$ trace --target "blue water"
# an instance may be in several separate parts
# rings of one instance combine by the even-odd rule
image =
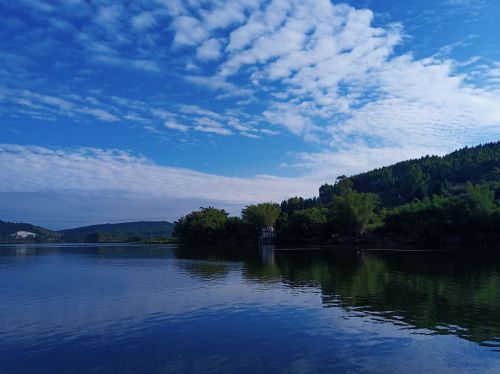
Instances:
[[[309,373],[324,372],[349,373],[500,373],[500,262],[431,252],[403,253],[382,251],[290,250],[267,251],[208,249],[114,245],[113,246],[0,246],[0,373],[124,373],[147,372],[176,373],[261,373]]]

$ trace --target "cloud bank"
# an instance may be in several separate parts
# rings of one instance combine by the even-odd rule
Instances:
[[[299,194],[308,196],[314,194],[318,187],[314,181],[307,178],[288,178],[260,175],[250,178],[229,177],[203,173],[187,169],[156,165],[147,159],[122,151],[91,148],[73,149],[52,149],[36,146],[0,145],[0,170],[2,177],[0,181],[0,192],[25,192],[44,193],[51,192],[84,193],[117,193],[127,197],[136,197],[194,199],[232,203],[241,203],[268,200],[276,201]]]

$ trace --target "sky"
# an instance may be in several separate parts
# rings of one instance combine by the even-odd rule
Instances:
[[[341,2],[326,0],[138,0],[131,2],[80,0],[0,0],[0,220],[29,222],[56,229],[97,223],[139,220],[173,220],[201,206],[216,205],[237,216],[244,205],[261,201],[279,201],[294,196],[314,197],[322,183],[333,183],[338,175],[350,175],[403,160],[431,154],[442,155],[459,148],[500,140],[500,3],[496,0],[356,0]]]

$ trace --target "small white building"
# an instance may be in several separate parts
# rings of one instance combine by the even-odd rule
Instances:
[[[272,244],[275,236],[274,227],[270,226],[271,227],[265,227],[261,229],[261,234],[259,238],[259,243],[264,244]]]
[[[270,226],[272,227],[266,227],[262,228],[261,233],[262,238],[265,239],[270,239],[274,238],[274,227]]]
[[[17,239],[26,239],[31,237],[34,238],[38,235],[37,234],[32,232],[26,231],[18,231],[15,233],[10,235],[13,237]]]

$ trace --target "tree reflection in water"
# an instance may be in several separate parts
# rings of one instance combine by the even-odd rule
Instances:
[[[500,347],[500,264],[500,258],[491,254],[474,255],[461,253],[422,251],[387,251],[344,249],[329,249],[317,250],[303,249],[285,250],[266,246],[258,251],[254,249],[194,248],[177,248],[176,256],[182,258],[193,258],[218,262],[217,271],[201,271],[206,276],[222,276],[226,274],[219,261],[242,261],[244,265],[244,276],[251,282],[279,282],[292,287],[320,287],[324,307],[340,307],[352,314],[391,322],[403,328],[427,329],[434,334],[453,334],[465,339],[489,346]]]

